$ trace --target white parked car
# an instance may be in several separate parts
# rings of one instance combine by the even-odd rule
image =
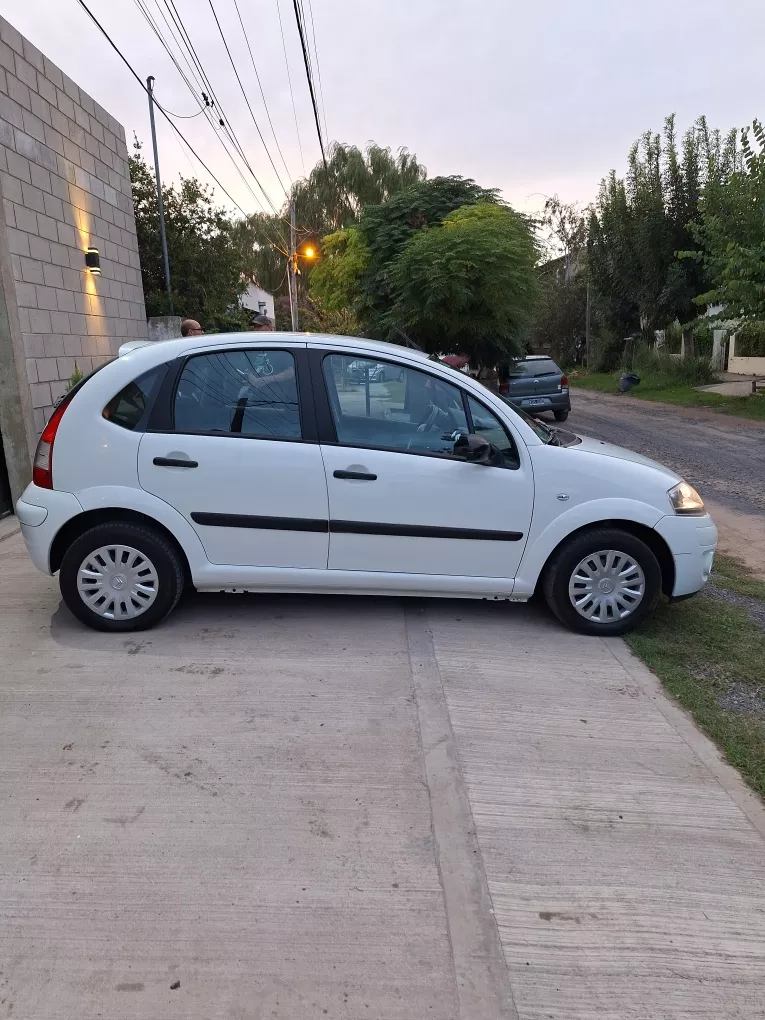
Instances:
[[[526,602],[538,587],[561,622],[586,634],[622,634],[646,616],[662,592],[677,599],[698,592],[710,574],[718,533],[695,490],[670,470],[628,451],[543,425],[513,408],[474,380],[409,349],[362,339],[293,334],[238,334],[191,337],[137,347],[93,373],[62,400],[43,431],[34,461],[34,477],[15,507],[30,555],[40,571],[59,574],[63,599],[77,618],[98,630],[127,631],[151,627],[170,613],[185,587],[222,592],[322,592],[457,597]],[[371,388],[349,380],[348,365],[364,361],[391,366],[392,383]]]

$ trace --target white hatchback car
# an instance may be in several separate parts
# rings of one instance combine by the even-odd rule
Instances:
[[[535,422],[469,377],[409,349],[357,338],[292,334],[237,334],[192,337],[136,347],[93,373],[62,399],[42,433],[34,464],[34,475],[16,508],[30,555],[41,572],[59,573],[62,596],[75,617],[100,630],[127,631],[148,628],[170,614],[186,585],[205,591],[314,592],[432,596],[527,601],[539,586],[560,621],[586,634],[622,634],[646,616],[662,592],[677,599],[698,592],[710,574],[718,533],[695,490],[671,471],[634,453]],[[383,381],[373,381],[380,363],[392,366]],[[376,371],[360,375],[357,367],[366,360]]]

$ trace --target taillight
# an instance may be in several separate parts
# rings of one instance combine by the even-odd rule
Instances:
[[[564,389],[562,388],[567,388],[569,384],[568,378],[566,376],[562,376],[560,383],[560,387],[558,388]]]
[[[55,409],[43,431],[36,450],[33,467],[33,483],[39,487],[52,489],[52,459],[54,442],[57,430],[64,413],[74,393],[64,396],[62,401]]]
[[[509,392],[509,381],[501,381],[499,385],[499,394],[505,394]]]

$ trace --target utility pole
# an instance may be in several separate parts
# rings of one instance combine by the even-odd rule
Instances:
[[[290,246],[288,264],[288,280],[292,330],[297,331],[299,327],[297,288],[297,263],[295,219],[294,197],[290,193]]]
[[[588,370],[591,365],[591,306],[590,283],[588,277],[586,296],[586,331],[585,346],[587,365]]]
[[[170,273],[162,195],[154,114],[153,85],[155,78],[149,75],[146,82],[149,101],[149,108],[155,171],[160,231],[163,259],[165,281],[168,294],[171,314],[173,309]]]

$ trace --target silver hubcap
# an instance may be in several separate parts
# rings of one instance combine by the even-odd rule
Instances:
[[[645,577],[642,569],[634,559],[621,551],[613,550],[603,550],[591,554],[581,560],[572,573],[569,584],[569,595],[572,605],[581,616],[596,623],[606,624],[621,620],[632,614],[642,601],[645,593]]]
[[[144,613],[156,599],[159,585],[157,571],[147,556],[133,547],[120,545],[108,545],[95,550],[86,557],[78,570],[77,587],[81,598],[92,611],[108,619],[132,619]]]

